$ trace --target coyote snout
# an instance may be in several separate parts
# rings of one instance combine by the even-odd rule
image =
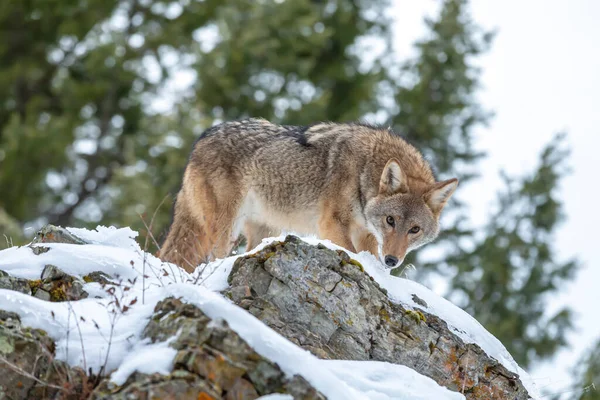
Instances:
[[[406,255],[411,251],[435,239],[439,232],[439,215],[445,204],[456,188],[458,183],[457,178],[412,188],[408,184],[409,178],[400,165],[400,160],[392,159],[387,162],[381,175],[378,194],[366,203],[365,212],[369,230],[377,240],[378,244],[377,254],[384,265],[389,268],[400,266]]]
[[[316,234],[354,252],[366,250],[377,256],[386,267],[391,268],[401,265],[407,253],[433,240],[438,234],[440,213],[457,186],[457,179],[436,182],[430,167],[417,150],[392,131],[367,125],[323,123],[305,127],[275,125],[259,118],[222,124],[209,129],[196,141],[184,174],[182,187],[176,199],[173,222],[160,252],[161,259],[176,263],[191,272],[202,261],[227,256],[242,229],[247,239],[247,249],[253,249],[265,237],[279,234],[283,230],[304,234]]]

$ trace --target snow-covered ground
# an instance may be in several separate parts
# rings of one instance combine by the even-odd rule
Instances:
[[[236,306],[216,292],[227,288],[227,279],[236,257],[214,261],[191,275],[142,251],[134,239],[138,234],[127,228],[120,229],[99,227],[94,231],[71,228],[72,233],[92,244],[86,245],[44,244],[50,251],[37,255],[28,247],[15,247],[0,251],[0,268],[13,276],[37,280],[46,264],[54,264],[70,275],[82,277],[94,271],[101,271],[123,282],[111,296],[97,283],[87,283],[84,288],[91,297],[74,302],[52,303],[13,291],[0,289],[0,308],[18,313],[26,326],[44,329],[57,343],[57,357],[71,364],[98,371],[103,366],[113,373],[110,378],[120,385],[135,370],[146,373],[170,373],[176,352],[166,343],[150,343],[139,338],[158,301],[170,296],[182,297],[186,301],[197,306],[212,319],[222,319],[260,354],[277,363],[286,374],[303,376],[317,389],[331,399],[464,399],[460,393],[452,392],[407,367],[376,361],[325,361],[300,348],[272,330],[246,311]],[[350,253],[383,288],[387,289],[391,299],[417,309],[422,307],[412,301],[412,293],[428,303],[427,311],[444,319],[453,331],[466,342],[476,343],[489,355],[518,375],[533,398],[538,397],[537,390],[526,372],[521,370],[502,344],[467,313],[413,281],[390,276],[371,254],[365,252],[358,254]],[[302,238],[310,244],[322,243],[332,249],[340,249],[335,244],[313,238]],[[115,296],[122,305],[131,306],[125,313],[115,312]],[[258,247],[263,247],[279,237],[267,239]]]

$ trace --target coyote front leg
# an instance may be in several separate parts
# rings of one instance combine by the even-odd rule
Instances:
[[[345,221],[345,219],[341,217],[343,214],[333,210],[329,212],[323,213],[318,224],[319,237],[322,239],[327,239],[340,246],[352,252],[356,252],[355,248],[352,242],[350,232],[350,221]]]
[[[356,228],[358,232],[353,237],[356,249],[358,252],[367,251],[376,256],[379,256],[379,245],[375,236],[369,232],[365,229]]]

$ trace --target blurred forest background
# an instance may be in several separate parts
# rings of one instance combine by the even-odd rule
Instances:
[[[254,116],[277,122],[304,125],[323,120],[339,121],[364,120],[391,126],[420,148],[436,169],[440,179],[457,176],[463,184],[477,181],[478,162],[486,156],[474,148],[475,134],[493,115],[478,104],[479,73],[474,61],[493,44],[494,33],[485,31],[469,16],[466,0],[445,0],[438,16],[426,21],[428,33],[416,43],[413,59],[401,59],[393,52],[392,18],[389,0],[255,0],[183,0],[154,2],[149,0],[30,0],[5,2],[0,9],[0,213],[0,248],[26,243],[37,229],[45,223],[92,228],[99,224],[132,227],[145,236],[144,220],[149,223],[155,213],[152,232],[159,239],[168,227],[173,202],[192,143],[207,127],[222,121]],[[578,261],[558,262],[552,236],[564,217],[557,186],[568,170],[568,153],[562,133],[540,150],[538,167],[525,176],[505,176],[506,186],[490,209],[490,221],[481,229],[471,226],[468,207],[456,200],[443,222],[446,230],[435,246],[435,257],[413,256],[420,282],[441,276],[449,284],[446,296],[472,314],[503,342],[524,369],[550,358],[566,344],[565,334],[573,328],[572,311],[567,308],[548,314],[546,301],[577,273]],[[574,371],[574,390],[561,398],[600,399],[599,391],[581,389],[600,379],[600,346],[584,356]]]

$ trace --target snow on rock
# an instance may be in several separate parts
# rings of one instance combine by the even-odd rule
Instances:
[[[129,376],[135,371],[148,374],[155,373],[168,374],[171,370],[172,363],[178,351],[169,346],[169,341],[150,344],[144,339],[134,345],[129,353],[129,357],[125,358],[116,371],[111,374],[111,380],[119,385],[123,385]]]
[[[408,367],[385,362],[369,361],[325,360],[324,362],[337,377],[345,381],[355,389],[363,393],[369,398],[385,397],[397,398],[398,393],[402,393],[404,398],[414,400],[426,400],[440,398],[426,388],[436,387],[437,383],[431,379],[420,374]],[[444,398],[460,399],[465,398],[460,393],[447,391]]]
[[[465,398],[460,393],[452,392],[407,367],[375,361],[328,361],[320,360],[276,333],[246,311],[236,306],[215,292],[227,288],[227,278],[237,256],[200,266],[195,273],[189,274],[142,251],[134,239],[138,234],[128,228],[118,229],[99,226],[95,231],[71,228],[69,232],[92,244],[76,245],[60,243],[43,243],[50,251],[34,255],[30,247],[15,247],[0,251],[0,268],[16,278],[37,279],[46,264],[56,265],[70,275],[82,277],[94,271],[102,271],[121,284],[110,294],[96,283],[85,284],[85,290],[99,298],[89,298],[73,302],[51,303],[17,292],[0,289],[0,308],[20,314],[24,325],[45,330],[57,343],[57,358],[82,367],[115,372],[110,376],[113,382],[122,384],[133,371],[167,373],[172,369],[175,352],[167,343],[150,343],[140,338],[157,302],[169,296],[181,297],[187,302],[197,306],[212,319],[224,319],[252,347],[261,355],[276,362],[287,375],[301,374],[318,390],[330,398],[351,399],[458,399]],[[501,343],[465,312],[415,282],[390,276],[373,256],[365,252],[358,254],[349,253],[388,292],[391,299],[417,309],[423,307],[413,301],[411,295],[415,294],[428,304],[426,311],[446,320],[458,337],[469,343],[476,343],[489,355],[520,376],[530,395],[536,397],[537,391],[527,374],[521,370]],[[310,244],[321,243],[332,249],[342,249],[332,243],[312,238],[302,238]],[[260,248],[284,237],[265,239]],[[123,313],[123,304],[129,308]]]
[[[287,394],[270,394],[268,395],[262,396],[255,400],[293,400],[293,398],[291,395]]]

